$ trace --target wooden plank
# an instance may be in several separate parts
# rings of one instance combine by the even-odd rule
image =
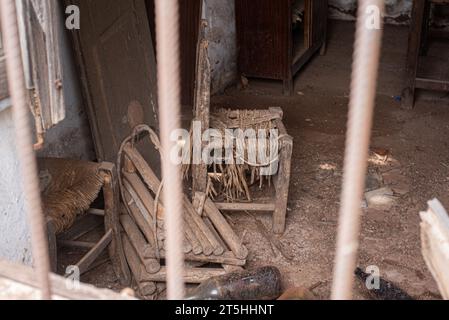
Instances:
[[[270,212],[275,210],[276,208],[274,203],[231,203],[215,202],[216,207],[221,211],[253,211]]]
[[[201,24],[200,40],[198,41],[196,68],[196,83],[194,101],[194,121],[199,121],[201,124],[201,137],[193,136],[193,141],[202,141],[202,147],[203,149],[206,143],[201,138],[204,132],[209,129],[210,123],[210,97],[211,75],[211,67],[208,55],[208,42],[205,37],[205,29],[208,23],[204,21]],[[207,175],[207,165],[201,160],[199,164],[192,164],[192,193],[199,192],[206,192],[208,178]],[[202,154],[200,150],[193,150],[194,154]]]
[[[244,259],[248,256],[248,251],[246,247],[242,245],[241,241],[229,225],[226,220],[221,213],[216,207],[214,203],[209,199],[207,199],[205,205],[205,211],[207,216],[215,227],[222,238],[235,255],[237,258]]]
[[[18,294],[21,299],[38,299],[40,294],[39,281],[36,275],[36,271],[29,267],[22,265],[0,260],[0,300],[5,299],[16,299]],[[53,299],[86,300],[134,300],[134,298],[125,295],[121,295],[106,289],[99,289],[93,286],[80,283],[79,286],[75,286],[71,288],[67,285],[67,279],[54,274],[50,274],[50,280]],[[17,285],[21,287],[15,288],[11,285]]]
[[[424,89],[438,91],[449,91],[449,80],[446,81],[442,80],[433,79],[429,79],[418,77],[417,79],[416,77],[415,87],[420,89]]]
[[[422,253],[428,267],[437,283],[442,296],[447,300],[449,299],[449,274],[446,269],[449,265],[449,217],[446,211],[438,200],[433,200],[428,203],[429,207],[428,212],[420,212],[421,220],[421,233]]]

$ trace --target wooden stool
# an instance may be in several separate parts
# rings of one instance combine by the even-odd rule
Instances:
[[[409,35],[408,53],[407,57],[406,74],[406,84],[402,96],[402,107],[409,109],[413,108],[415,97],[415,89],[423,89],[441,91],[449,91],[449,80],[433,79],[429,77],[421,77],[418,75],[419,57],[427,54],[427,47],[429,32],[430,17],[432,4],[442,5],[445,4],[449,4],[449,0],[415,0],[413,4],[411,27]]]

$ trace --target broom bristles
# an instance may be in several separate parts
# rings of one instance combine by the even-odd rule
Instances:
[[[76,160],[72,160],[51,158],[38,159],[40,175],[45,177],[45,183],[41,183],[42,195],[45,215],[53,219],[55,225],[56,233],[58,234],[70,228],[76,220],[77,216],[85,213],[90,207],[93,201],[97,198],[104,183],[104,179],[100,170],[100,164],[96,163]]]

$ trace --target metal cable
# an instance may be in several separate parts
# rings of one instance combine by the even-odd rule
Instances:
[[[351,299],[358,248],[359,244],[358,239],[360,228],[361,205],[365,183],[370,138],[371,134],[377,80],[382,38],[382,15],[384,11],[384,0],[359,0],[357,25],[349,113],[344,169],[343,186],[341,198],[340,216],[332,293],[332,299],[336,300]],[[375,15],[381,14],[379,28],[375,28]]]
[[[160,127],[160,132],[162,147],[162,172],[165,183],[163,197],[166,212],[167,258],[167,297],[171,300],[179,300],[184,298],[183,267],[184,262],[183,255],[183,234],[182,202],[183,196],[181,174],[181,168],[170,161],[170,150],[176,146],[176,141],[170,141],[170,134],[180,127],[180,69],[179,26],[179,11],[178,0],[155,0],[157,52],[158,87]]]
[[[27,103],[27,92],[25,87],[25,83],[17,21],[15,2],[14,0],[0,0],[0,16],[6,59],[7,73],[9,90],[13,107],[13,115],[16,138],[16,147],[21,173],[22,188],[24,195],[25,208],[28,215],[28,219],[31,235],[33,258],[36,271],[41,290],[41,299],[51,299],[51,293],[49,277],[50,267],[48,251],[48,243],[41,202],[37,166],[36,160],[33,148],[33,142],[31,129],[29,125],[30,114],[30,110]]]

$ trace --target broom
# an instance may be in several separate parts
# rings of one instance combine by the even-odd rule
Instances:
[[[60,234],[70,228],[76,220],[77,216],[85,213],[97,197],[104,183],[104,177],[100,169],[100,164],[92,162],[52,158],[38,158],[40,184],[43,203],[43,209],[46,216],[52,218],[55,225],[56,234]]]

